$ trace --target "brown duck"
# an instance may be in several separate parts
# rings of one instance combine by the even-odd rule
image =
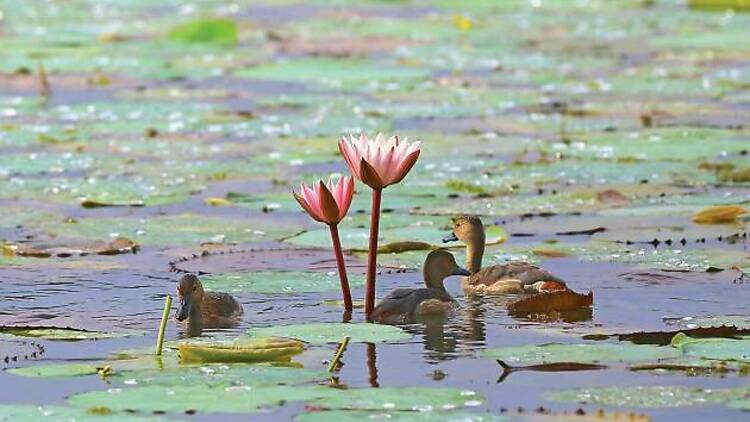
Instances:
[[[482,268],[482,262],[485,246],[485,229],[480,219],[475,216],[462,216],[453,219],[453,230],[449,235],[443,238],[443,242],[448,242],[462,240],[466,246],[466,267],[472,274],[462,280],[462,288],[466,294],[486,293],[530,293],[563,291],[568,290],[564,281],[545,270],[523,261],[500,264]]]
[[[198,277],[192,274],[186,274],[180,280],[177,287],[177,292],[180,299],[180,306],[174,318],[180,322],[186,321],[189,325],[196,324],[206,328],[221,328],[234,326],[240,321],[243,311],[241,304],[230,295],[226,293],[204,291],[202,284]]]
[[[452,254],[443,250],[436,250],[429,253],[423,266],[423,278],[426,287],[414,289],[410,288],[396,289],[381,300],[375,308],[372,314],[372,320],[383,322],[394,322],[409,319],[415,316],[421,316],[443,314],[449,311],[454,304],[454,300],[446,290],[443,283],[446,277],[454,275],[470,275],[468,271],[458,266]]]

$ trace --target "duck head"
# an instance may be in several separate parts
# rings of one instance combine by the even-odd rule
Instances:
[[[194,315],[199,315],[201,303],[203,299],[204,291],[201,283],[198,277],[193,274],[185,274],[180,280],[177,287],[178,295],[180,299],[180,306],[174,318],[178,321],[183,321]]]
[[[447,277],[454,275],[461,275],[466,276],[471,275],[469,271],[461,267],[457,264],[453,255],[445,250],[434,250],[428,254],[423,267],[423,275],[425,283],[429,288],[434,288],[444,290],[443,280]]]
[[[485,240],[485,236],[484,227],[480,218],[475,216],[463,215],[452,219],[452,225],[453,227],[451,233],[442,239],[444,243],[455,241],[462,241],[466,244],[484,244]]]

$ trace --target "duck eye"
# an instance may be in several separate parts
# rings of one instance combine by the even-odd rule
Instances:
[[[194,291],[198,290],[197,289],[197,285],[194,285],[192,289]]]

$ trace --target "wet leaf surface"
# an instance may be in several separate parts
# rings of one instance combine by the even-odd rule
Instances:
[[[744,397],[750,391],[746,388],[728,389],[709,389],[661,386],[633,386],[631,387],[605,387],[575,390],[559,391],[548,394],[549,399],[557,401],[572,402],[621,407],[655,408],[693,406],[711,406],[725,404]]]
[[[308,343],[315,344],[338,343],[346,336],[350,337],[350,342],[395,342],[408,340],[411,336],[400,328],[386,325],[359,323],[310,323],[312,324],[283,325],[253,328],[248,331],[248,335],[252,338],[266,337],[270,336],[294,338]]]

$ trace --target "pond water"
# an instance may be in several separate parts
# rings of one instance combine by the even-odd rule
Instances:
[[[750,333],[750,255],[747,238],[750,204],[750,45],[743,44],[750,21],[736,0],[736,12],[701,7],[710,1],[545,1],[363,1],[359,2],[217,1],[0,1],[0,237],[4,244],[0,262],[0,420],[112,419],[211,420],[363,419],[446,420],[554,420],[628,417],[632,420],[746,420],[750,409],[749,357]],[[463,296],[457,276],[445,282],[460,306],[448,318],[402,324],[400,341],[353,341],[344,352],[334,389],[326,371],[340,341],[310,345],[293,359],[304,367],[296,372],[242,378],[243,366],[223,369],[177,365],[173,348],[188,337],[235,339],[262,327],[343,322],[329,232],[303,214],[290,194],[291,187],[347,171],[336,145],[341,134],[394,132],[422,142],[422,156],[405,181],[384,191],[381,244],[414,240],[441,247],[455,214],[478,214],[500,243],[487,247],[484,265],[527,259],[565,280],[575,292],[594,292],[594,306],[565,314],[509,315],[510,296]],[[190,331],[170,319],[166,332],[168,350],[162,362],[150,359],[166,294],[175,295],[176,280],[185,272],[199,273],[206,287],[230,292],[245,308],[237,328]],[[340,227],[355,300],[363,299],[370,190],[360,183],[350,213]],[[426,250],[379,254],[378,298],[396,288],[419,286]],[[112,365],[115,375],[23,376],[17,368],[63,364]],[[11,327],[75,328],[90,339],[26,337]],[[548,342],[608,349],[595,359],[579,355],[576,348],[545,352]],[[110,401],[105,394],[128,394],[146,387],[167,397],[163,403],[144,397]],[[253,390],[241,400],[210,399],[223,388]],[[681,329],[710,340],[667,345]],[[498,355],[519,358],[510,372],[495,361]],[[636,342],[654,356],[635,359],[630,351]],[[532,358],[511,346],[529,346],[544,359]],[[466,258],[461,244],[450,245],[459,262]],[[354,309],[352,323],[364,323],[363,309]],[[704,225],[696,215],[707,209],[714,213]],[[717,220],[715,206],[735,211]],[[706,335],[699,327],[725,327]],[[663,334],[619,336],[643,331]],[[128,353],[135,361],[114,358]],[[375,404],[362,404],[371,393]]]

